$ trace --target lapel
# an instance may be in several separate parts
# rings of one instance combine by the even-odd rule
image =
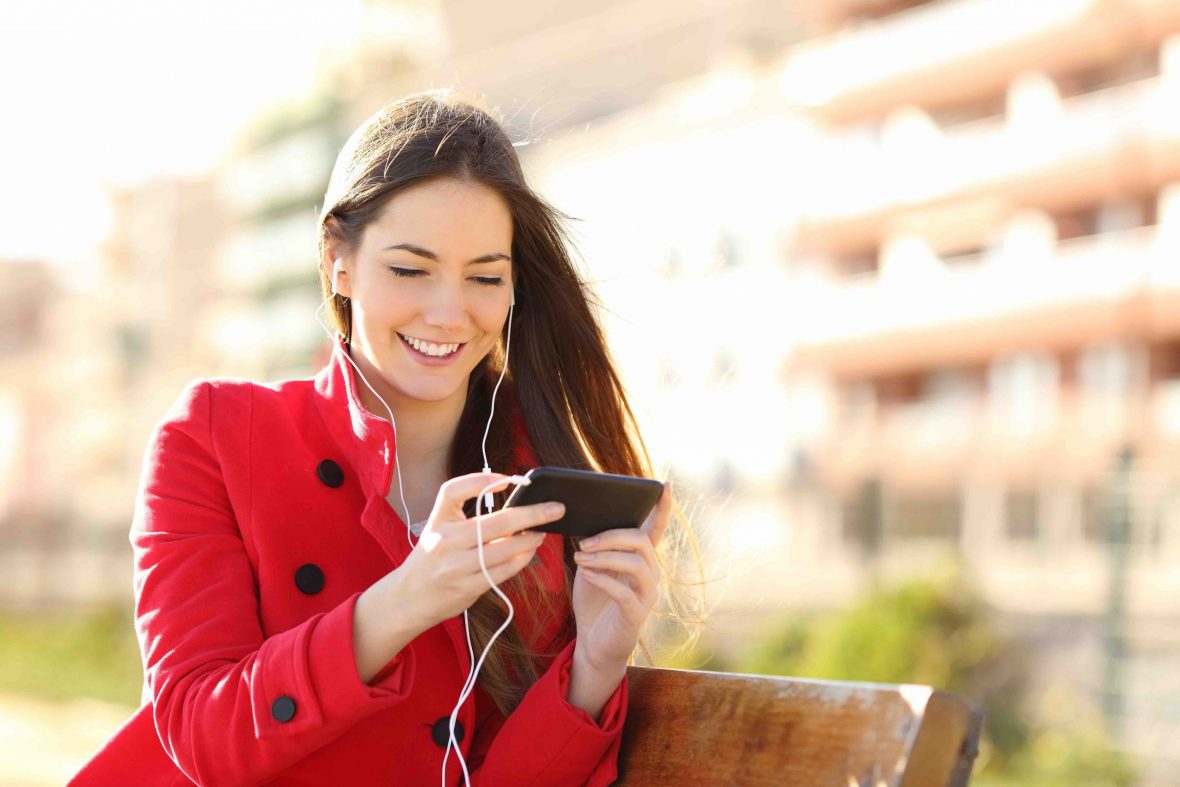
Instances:
[[[386,499],[392,479],[394,454],[396,447],[393,427],[388,421],[369,412],[360,401],[357,384],[362,384],[348,358],[348,345],[337,335],[330,359],[314,378],[315,404],[342,456],[356,474],[366,503],[361,515],[361,524],[377,542],[394,566],[401,565],[411,552],[406,525]],[[518,467],[532,467],[540,463],[530,443],[522,416],[518,408],[513,407],[513,424],[514,458]],[[462,664],[467,650],[467,640],[461,614],[441,622]]]
[[[388,420],[370,413],[361,403],[357,388],[359,379],[347,356],[348,347],[338,335],[329,361],[314,378],[315,404],[344,460],[356,475],[366,503],[361,515],[361,524],[379,544],[394,565],[400,565],[410,552],[404,525],[385,499],[392,475],[392,461],[396,448],[393,428]]]

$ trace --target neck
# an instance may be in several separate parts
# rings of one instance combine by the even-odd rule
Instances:
[[[447,480],[447,458],[466,402],[467,388],[463,384],[454,394],[442,400],[426,401],[406,396],[387,384],[384,378],[368,361],[361,352],[352,351],[350,355],[380,396],[387,403],[395,418],[397,458],[403,475],[425,480]],[[389,412],[359,376],[356,381],[361,403],[368,411],[388,421]]]

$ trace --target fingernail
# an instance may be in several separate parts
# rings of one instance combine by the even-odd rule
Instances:
[[[560,503],[549,503],[545,510],[546,514],[552,516],[564,514],[565,509],[564,505]]]
[[[597,544],[599,539],[596,536],[585,539],[581,542],[581,547],[592,547]]]
[[[594,559],[594,553],[579,552],[574,553],[575,560],[582,561],[590,561]]]

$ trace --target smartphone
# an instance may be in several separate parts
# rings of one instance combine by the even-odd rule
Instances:
[[[531,483],[514,487],[503,508],[555,501],[565,504],[565,513],[561,519],[532,528],[537,531],[586,538],[611,529],[641,526],[662,495],[663,485],[660,481],[647,478],[557,467],[543,466],[531,469],[525,475]]]

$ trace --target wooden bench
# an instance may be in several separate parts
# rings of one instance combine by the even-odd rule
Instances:
[[[784,785],[850,787],[960,787],[967,785],[977,748],[982,716],[956,695],[918,685],[895,685],[784,678],[629,666],[629,708],[619,760],[619,785]]]

